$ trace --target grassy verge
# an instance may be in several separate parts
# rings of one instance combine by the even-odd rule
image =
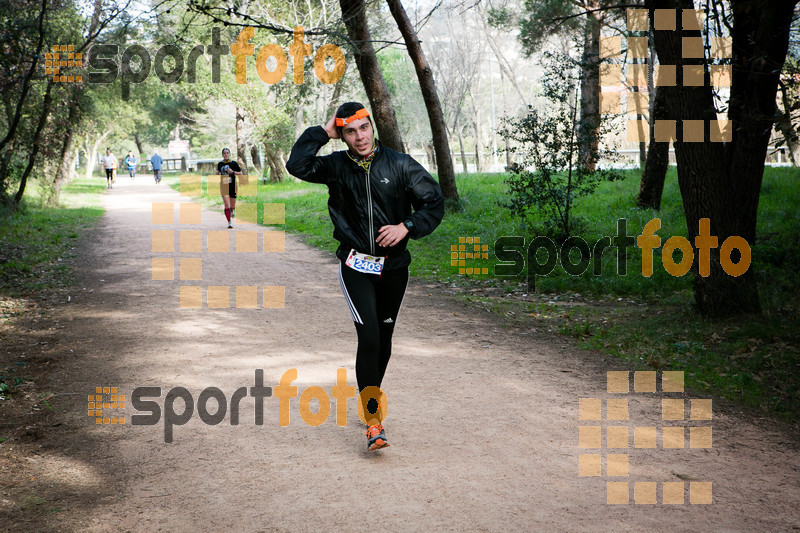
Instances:
[[[65,408],[56,396],[71,394],[52,375],[60,360],[71,355],[60,345],[59,323],[53,320],[52,310],[67,303],[66,290],[74,284],[75,257],[78,241],[95,226],[102,213],[101,194],[106,187],[104,178],[78,178],[62,189],[60,206],[46,207],[36,182],[30,182],[23,203],[16,212],[0,209],[0,347],[0,468],[3,472],[4,511],[13,524],[39,523],[41,514],[63,511],[65,507],[53,505],[61,495],[33,481],[40,476],[27,467],[41,454],[43,437],[54,435],[64,423]]]
[[[10,351],[19,341],[15,321],[34,316],[43,316],[47,307],[43,302],[52,299],[59,290],[74,283],[74,272],[71,260],[75,255],[76,244],[84,228],[92,228],[103,212],[99,193],[105,190],[105,180],[77,178],[62,190],[61,205],[57,207],[45,207],[35,187],[31,187],[20,208],[16,211],[0,210],[0,342]],[[14,352],[5,350],[0,355],[0,400],[6,400],[21,385],[31,386],[42,369],[34,364],[34,358],[15,360]],[[0,406],[5,408],[5,401]],[[20,407],[23,411],[28,407]]]
[[[77,178],[63,189],[60,206],[56,208],[45,207],[34,189],[24,200],[24,204],[16,212],[0,211],[0,296],[16,296],[29,295],[45,290],[58,288],[71,284],[74,278],[66,260],[72,256],[81,228],[91,227],[102,214],[99,193],[105,190],[105,180]]]
[[[537,234],[538,220],[524,224],[510,215],[503,205],[508,201],[502,174],[461,176],[456,179],[461,200],[458,212],[449,213],[442,224],[430,237],[408,244],[413,256],[412,275],[463,288],[462,298],[498,314],[508,325],[570,336],[582,347],[618,356],[636,369],[685,370],[687,387],[695,393],[712,395],[770,412],[789,421],[800,422],[800,275],[792,265],[800,263],[800,249],[791,244],[800,241],[800,228],[793,222],[800,205],[800,170],[788,168],[766,169],[759,208],[758,243],[752,243],[752,267],[757,275],[764,312],[762,316],[720,320],[705,319],[693,311],[692,276],[673,277],[663,269],[659,249],[655,251],[653,277],[641,276],[641,251],[633,246],[627,250],[627,275],[618,275],[615,249],[602,254],[601,275],[594,275],[591,266],[580,276],[569,275],[558,264],[550,274],[535,278],[535,287],[529,287],[526,270],[519,276],[503,278],[492,275],[495,263],[494,246],[497,237],[515,235],[524,237],[526,245]],[[618,219],[626,219],[628,235],[637,236],[646,222],[659,217],[663,227],[657,232],[664,243],[670,235],[688,236],[674,167],[668,174],[660,212],[633,208],[639,185],[638,172],[630,172],[624,180],[602,184],[596,193],[574,205],[574,214],[579,220],[579,234],[591,247],[600,237],[616,235]],[[258,185],[258,202],[285,202],[287,231],[299,233],[307,243],[331,251],[336,249],[327,212],[327,191],[324,186],[302,183]],[[469,249],[468,237],[488,245],[488,258],[465,259],[464,267],[489,268],[489,274],[463,274],[451,262],[452,247],[462,244]]]

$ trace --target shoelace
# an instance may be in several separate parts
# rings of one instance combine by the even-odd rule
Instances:
[[[382,425],[374,425],[372,426],[371,426],[367,429],[366,434],[369,438],[372,438],[376,436],[381,434],[383,432],[383,428]]]

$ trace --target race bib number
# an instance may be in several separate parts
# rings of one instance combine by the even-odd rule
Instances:
[[[360,253],[353,249],[351,251],[346,261],[347,266],[359,272],[370,274],[376,274],[380,275],[384,265],[385,257],[376,257]]]

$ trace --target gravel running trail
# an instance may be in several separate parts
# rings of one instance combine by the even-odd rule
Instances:
[[[353,398],[347,401],[347,425],[338,427],[333,399],[329,419],[315,428],[302,421],[297,398],[290,398],[289,426],[279,426],[277,397],[264,398],[264,424],[255,424],[255,399],[248,395],[239,402],[239,425],[230,424],[230,400],[236,388],[253,387],[256,369],[263,369],[264,385],[274,388],[288,369],[297,369],[298,395],[311,386],[320,386],[330,395],[340,368],[346,369],[348,385],[355,385],[354,362],[356,335],[338,283],[336,258],[286,235],[284,253],[206,251],[207,232],[226,229],[222,213],[203,210],[201,224],[179,224],[179,204],[192,201],[142,175],[134,183],[123,177],[105,196],[106,215],[80,248],[80,285],[55,315],[60,324],[57,361],[52,364],[52,387],[71,392],[56,403],[66,410],[62,424],[43,437],[41,453],[30,467],[41,490],[64,508],[9,530],[116,531],[782,531],[800,530],[800,461],[796,435],[768,421],[714,403],[712,421],[691,420],[689,394],[634,392],[631,372],[629,395],[606,392],[606,372],[628,370],[622,363],[571,347],[566,339],[502,327],[491,315],[466,306],[440,286],[412,279],[398,319],[393,354],[384,383],[390,409],[385,425],[391,448],[369,454]],[[205,424],[196,411],[186,424],[173,426],[173,442],[165,444],[164,415],[156,425],[132,425],[131,392],[145,386],[162,388],[156,402],[163,411],[168,390],[185,386],[196,404],[203,389],[217,386],[226,396],[226,417],[217,425]],[[284,308],[236,309],[233,289],[230,308],[179,308],[179,286],[285,286]],[[86,398],[98,386],[116,386],[126,397],[126,407],[105,412],[125,416],[125,425],[96,425],[86,412]],[[683,449],[663,449],[662,427],[712,427],[712,448],[690,448],[690,429],[686,429]],[[601,398],[603,417],[609,414],[607,399],[628,399],[628,420],[579,420],[579,398]],[[152,280],[152,258],[175,257],[175,281]],[[179,257],[202,259],[202,281],[179,281]],[[175,203],[175,225],[152,225],[152,202]],[[152,252],[152,229],[175,231],[175,253]],[[202,230],[202,253],[180,252],[178,230]],[[579,448],[579,427],[602,427],[601,448]],[[662,421],[662,398],[684,402],[685,421]],[[628,449],[607,448],[607,426],[628,427]],[[628,504],[607,504],[607,482],[627,482]],[[647,435],[636,427],[656,427],[656,448],[636,448],[634,438]],[[609,476],[609,471],[623,455],[628,457],[628,476]],[[663,482],[680,483],[668,487],[684,504],[664,504]],[[229,232],[231,249],[235,249],[235,231],[272,231],[242,223]],[[703,482],[712,482],[711,504],[689,503],[709,497]],[[589,471],[599,476],[579,476],[581,453]],[[207,410],[213,415],[217,401],[210,399]]]

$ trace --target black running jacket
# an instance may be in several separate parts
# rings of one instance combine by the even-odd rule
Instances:
[[[439,185],[427,171],[410,156],[379,145],[368,172],[351,159],[345,151],[338,151],[326,156],[315,156],[319,149],[329,141],[328,133],[320,126],[314,126],[306,130],[295,143],[286,166],[289,173],[304,181],[326,184],[329,190],[328,208],[334,227],[333,237],[341,243],[336,256],[344,262],[351,248],[363,253],[387,257],[384,268],[388,270],[407,267],[411,259],[406,246],[409,237],[417,239],[430,234],[440,223],[444,214],[444,201]],[[376,242],[379,228],[386,225],[395,225],[409,220],[412,226],[407,237],[392,247],[381,247]]]

